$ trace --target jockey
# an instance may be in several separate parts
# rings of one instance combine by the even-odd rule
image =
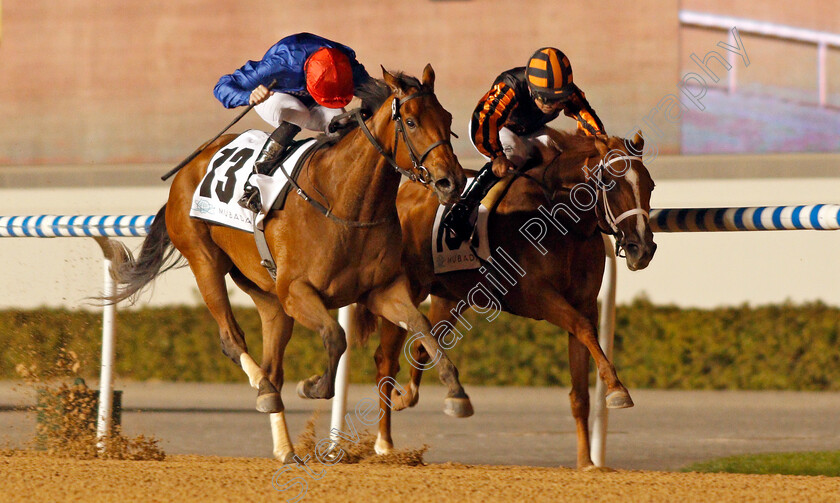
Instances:
[[[268,174],[302,128],[325,133],[332,118],[342,113],[344,108],[352,99],[356,90],[371,78],[363,67],[356,59],[355,52],[349,47],[309,33],[299,33],[284,38],[271,47],[260,61],[250,61],[233,73],[220,78],[214,89],[214,95],[227,109],[251,104],[262,118],[275,128],[264,145],[255,162],[254,169],[255,173]],[[245,194],[238,204],[256,212],[260,210],[259,196],[255,187],[246,183]],[[272,89],[268,88],[272,80],[276,81]]]
[[[462,240],[467,239],[472,230],[469,220],[473,210],[496,182],[514,169],[521,168],[528,159],[535,142],[547,143],[549,139],[544,130],[546,124],[558,117],[561,111],[567,116],[576,119],[578,128],[588,135],[603,135],[605,131],[602,123],[588,103],[583,92],[573,83],[572,69],[568,58],[557,48],[546,47],[538,50],[531,56],[527,67],[518,67],[504,72],[497,77],[491,89],[482,97],[473,113],[470,124],[470,138],[475,147],[489,162],[480,170],[472,184],[459,202],[452,206],[443,223]]]

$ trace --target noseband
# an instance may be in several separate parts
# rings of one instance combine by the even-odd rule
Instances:
[[[622,253],[626,239],[624,233],[618,228],[618,224],[629,217],[640,214],[645,220],[649,220],[649,213],[641,208],[634,208],[626,211],[616,216],[610,207],[607,195],[608,190],[603,178],[603,172],[614,163],[620,161],[631,161],[635,160],[642,161],[641,156],[621,155],[606,161],[602,158],[594,170],[597,174],[595,178],[596,182],[598,195],[601,199],[603,208],[596,207],[596,214],[600,220],[602,216],[608,228],[604,228],[599,221],[598,226],[602,233],[616,236],[616,256],[623,257]],[[525,173],[518,173],[514,176],[522,177],[531,180],[539,186],[549,202],[553,202],[555,196],[558,191],[549,190],[545,182],[546,169],[543,174],[543,180],[539,180]],[[549,167],[555,160],[559,159],[559,155],[548,163]],[[584,163],[584,171],[589,172],[590,168]],[[571,189],[563,188],[562,190],[567,192]]]
[[[355,118],[360,128],[370,142],[388,163],[396,171],[405,176],[412,182],[418,182],[425,186],[427,186],[434,181],[427,168],[422,164],[431,151],[437,147],[451,144],[449,139],[440,140],[431,144],[419,157],[407,134],[401,113],[401,106],[412,99],[433,95],[430,91],[421,91],[403,98],[394,97],[391,106],[391,120],[395,122],[394,131],[394,151],[393,155],[386,152],[368,128],[360,111],[354,111]],[[401,136],[408,150],[413,166],[411,171],[401,168],[397,163],[395,158]]]
[[[618,224],[625,219],[635,215],[641,215],[645,220],[649,220],[649,213],[643,209],[639,207],[628,210],[622,213],[616,217],[613,212],[608,202],[606,185],[603,181],[603,172],[613,164],[618,161],[631,161],[635,160],[642,161],[640,156],[621,155],[613,158],[606,162],[602,159],[596,167],[597,177],[597,186],[603,202],[603,213],[604,219],[609,226],[612,232],[604,232],[616,236],[616,256],[623,258],[622,252],[625,248],[626,237],[624,233],[618,228]]]

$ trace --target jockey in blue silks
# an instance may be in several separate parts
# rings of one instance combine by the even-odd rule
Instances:
[[[222,76],[214,88],[214,95],[225,107],[230,108],[251,104],[260,116],[275,128],[263,147],[255,162],[254,169],[257,173],[268,174],[301,128],[322,132],[326,130],[332,118],[342,113],[344,108],[352,99],[357,89],[371,78],[363,66],[356,59],[355,52],[349,47],[310,33],[300,33],[283,38],[270,48],[260,61],[250,61],[231,74]],[[239,204],[256,212],[260,210],[256,188],[246,185],[246,191]],[[275,85],[268,88],[273,80]]]

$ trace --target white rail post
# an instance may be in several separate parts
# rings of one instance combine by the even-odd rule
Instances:
[[[817,75],[818,93],[819,107],[825,107],[827,100],[827,82],[826,69],[827,43],[824,41],[820,41],[817,46]]]
[[[330,439],[334,442],[338,441],[337,431],[343,430],[347,404],[347,394],[349,382],[349,367],[350,347],[352,319],[353,313],[350,305],[339,309],[338,319],[339,323],[345,331],[347,343],[347,348],[340,358],[337,370],[335,382],[335,394],[332,403],[330,434]]]
[[[105,449],[106,439],[109,435],[111,430],[111,421],[113,405],[112,401],[113,395],[113,369],[115,352],[114,341],[116,304],[105,304],[103,309],[101,365],[99,389],[99,403],[97,421],[97,447],[100,451]],[[111,274],[112,263],[119,261],[122,257],[118,254],[123,250],[122,245],[105,237],[94,237],[102,250],[104,257],[104,272],[103,297],[111,297],[115,292],[115,282]]]
[[[735,94],[737,87],[737,62],[735,58],[735,53],[728,50],[727,55],[728,61],[730,68],[728,75],[728,92],[730,95]],[[728,43],[730,47],[737,47],[733,30],[734,28],[729,30],[728,35]]]
[[[613,345],[615,325],[616,279],[617,268],[614,248],[611,239],[604,234],[604,245],[606,250],[607,262],[601,292],[601,304],[599,320],[599,343],[607,358],[612,362]],[[593,463],[600,468],[605,465],[605,457],[608,420],[608,410],[606,406],[606,386],[599,376],[596,382],[595,398],[592,402],[592,413],[593,419],[590,453]]]

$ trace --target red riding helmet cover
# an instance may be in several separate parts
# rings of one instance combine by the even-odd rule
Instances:
[[[352,69],[348,57],[338,49],[324,47],[311,54],[305,64],[306,84],[307,90],[317,103],[328,108],[343,108],[353,99],[354,90]]]

